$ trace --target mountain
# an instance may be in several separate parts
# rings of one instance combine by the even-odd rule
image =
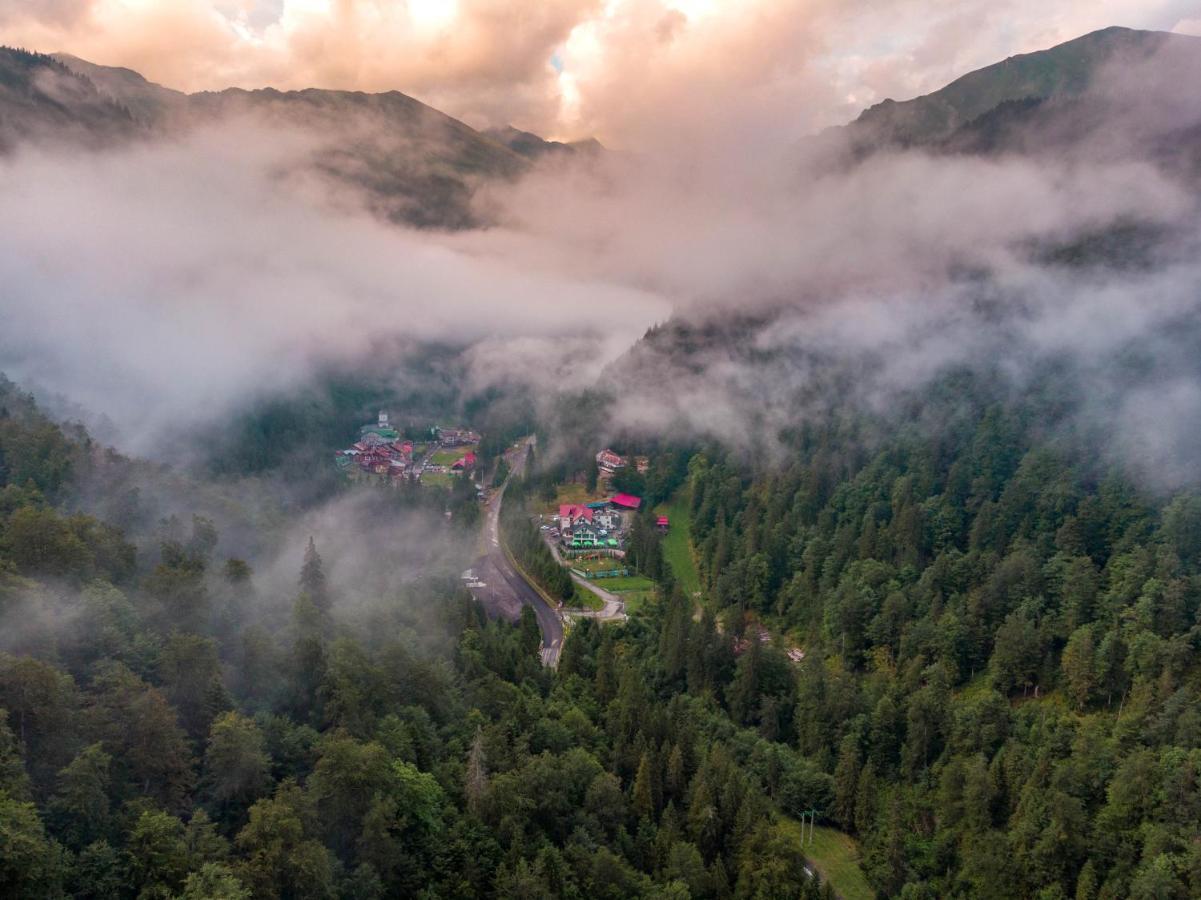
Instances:
[[[255,127],[302,129],[316,137],[306,168],[362,193],[368,206],[383,217],[419,227],[458,229],[482,224],[471,205],[474,190],[486,180],[515,178],[528,171],[539,154],[528,152],[536,142],[574,154],[570,146],[543,141],[535,135],[520,132],[527,144],[515,149],[401,92],[369,93],[312,89],[293,91],[232,89],[187,94],[157,85],[131,69],[98,65],[67,54],[49,56],[12,48],[0,48],[0,149],[10,149],[20,142],[61,142],[92,147],[176,134],[224,120],[239,119]]]
[[[9,48],[0,48],[0,150],[11,150],[19,141],[37,141],[51,138],[66,139],[91,147],[101,146],[129,138],[138,131],[138,126],[128,108],[109,95],[100,91],[90,79],[73,71],[52,57]]]
[[[134,118],[143,123],[153,123],[170,111],[178,108],[187,102],[187,94],[152,83],[135,71],[127,68],[98,65],[66,53],[54,53],[50,57],[73,72],[89,80],[99,92],[130,111]]]
[[[562,158],[572,158],[578,155],[598,154],[605,151],[604,146],[594,138],[570,142],[548,141],[533,133],[520,130],[512,126],[488,129],[483,133],[496,142],[527,158],[536,160],[548,156]]]
[[[260,126],[303,129],[317,136],[318,147],[312,152],[315,169],[363,192],[371,208],[393,220],[423,227],[462,228],[480,224],[471,208],[471,195],[482,180],[515,178],[531,168],[529,160],[461,122],[400,92],[368,93],[312,89],[293,91],[231,89],[189,95],[179,115],[185,118],[185,126],[239,117]]]
[[[1192,69],[1201,54],[1201,38],[1113,27],[1097,31],[1045,50],[1015,56],[960,77],[938,91],[901,102],[888,99],[863,111],[844,131],[859,152],[890,146],[929,146],[949,139],[959,130],[1007,104],[1082,98],[1095,90],[1111,67],[1140,68],[1159,58],[1168,66]],[[1006,114],[1012,115],[1017,109],[1009,107]]]
[[[547,155],[574,155],[574,148],[569,144],[557,141],[548,141],[533,133],[517,129],[511,126],[485,130],[484,134],[496,142],[529,159],[537,159]]]

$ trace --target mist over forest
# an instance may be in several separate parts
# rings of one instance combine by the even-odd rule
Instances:
[[[116,3],[94,0],[0,10],[0,433],[0,894],[34,898],[644,897],[649,898],[1183,898],[1201,895],[1201,142],[1201,36],[1190,4],[1161,3],[1124,29],[1064,3],[1051,24],[1019,2],[1009,45],[977,35],[979,3],[884,40],[856,9],[760,0],[746,14],[705,3],[422,4],[146,4],[117,27]]]

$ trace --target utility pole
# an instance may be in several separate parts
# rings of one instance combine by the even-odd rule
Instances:
[[[804,847],[805,843],[805,822],[807,817],[809,822],[809,838],[808,843],[811,847],[815,840],[815,828],[817,809],[810,809],[801,813],[801,842]]]

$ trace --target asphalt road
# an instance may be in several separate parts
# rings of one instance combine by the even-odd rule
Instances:
[[[471,588],[472,593],[493,613],[514,621],[519,617],[522,605],[532,606],[542,634],[541,658],[544,666],[557,667],[564,639],[563,621],[558,611],[547,604],[540,594],[513,568],[500,546],[499,533],[499,517],[504,494],[509,482],[507,481],[493,493],[486,506],[483,536],[484,548],[473,569],[479,582],[484,586]],[[505,454],[511,468],[509,479],[520,474],[524,467],[527,449],[533,438],[525,439]]]
[[[595,581],[582,578],[573,571],[569,573],[573,581],[583,589],[591,591],[601,598],[603,605],[601,610],[593,610],[585,608],[564,610],[563,615],[576,618],[594,618],[600,621],[625,621],[628,617],[625,611],[625,602],[617,595],[600,587]],[[560,554],[555,542],[543,533],[543,539],[556,561],[563,565],[568,565]]]

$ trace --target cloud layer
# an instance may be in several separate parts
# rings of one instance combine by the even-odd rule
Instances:
[[[515,184],[495,185],[482,200],[497,228],[439,236],[387,226],[296,171],[329,136],[222,122],[184,138],[93,154],[25,152],[0,163],[0,217],[17,224],[0,250],[0,369],[63,393],[115,420],[129,449],[152,453],[164,428],[214,423],[255,398],[297,386],[326,364],[371,366],[379,347],[427,339],[467,343],[468,388],[517,383],[545,389],[583,386],[649,326],[678,311],[701,319],[710,311],[770,319],[738,345],[694,360],[694,372],[647,369],[623,398],[616,422],[649,429],[680,416],[705,435],[751,434],[755,420],[781,426],[804,412],[795,401],[813,375],[807,359],[838,357],[872,369],[860,384],[864,402],[882,404],[949,364],[983,359],[1019,369],[1037,355],[1060,354],[1093,373],[1098,410],[1132,424],[1124,453],[1150,471],[1171,472],[1195,421],[1196,377],[1175,363],[1158,374],[1172,388],[1159,395],[1146,384],[1128,386],[1104,361],[1136,338],[1155,341],[1173,318],[1190,314],[1200,276],[1184,251],[1148,273],[1071,272],[1035,259],[1030,247],[1064,245],[1124,223],[1173,232],[1188,248],[1198,232],[1194,193],[1118,141],[1110,154],[1070,154],[1044,159],[889,154],[835,170],[817,166],[790,140],[791,128],[748,125],[771,112],[782,122],[793,84],[809,79],[806,68],[776,69],[762,61],[799,42],[823,54],[827,46],[773,6],[722,29],[725,8],[681,10],[608,3],[593,53],[620,53],[598,72],[611,89],[643,53],[637,39],[657,13],[669,16],[654,40],[677,47],[620,114],[632,134],[659,135],[644,154],[607,154],[598,164],[541,170]],[[742,92],[762,97],[762,105],[735,103],[717,62],[680,48],[694,21],[715,23],[711,38],[740,59],[761,46],[765,56],[746,62]],[[1201,122],[1198,104],[1187,90],[1145,109],[1171,109],[1171,126]],[[644,99],[648,109],[672,106],[676,131],[637,111]],[[1142,139],[1164,128],[1149,117],[1122,125]],[[678,89],[705,66],[712,91]],[[747,365],[754,354],[773,354],[771,365]],[[44,21],[74,21],[64,6]],[[757,41],[762,27],[779,40]]]
[[[1192,0],[1112,0],[1048,5],[1032,0],[973,0],[952,4],[905,0],[874,3],[816,0],[349,0],[9,0],[0,3],[0,41],[39,50],[69,52],[98,63],[131,67],[169,86],[187,90],[273,86],[405,91],[476,125],[512,124],[557,136],[594,135],[621,146],[643,147],[664,136],[735,135],[770,126],[781,138],[838,121],[887,96],[901,98],[934,89],[961,73],[1015,53],[1032,51],[1108,25],[1195,31],[1198,9]]]
[[[163,428],[216,422],[242,404],[300,383],[324,364],[364,364],[378,347],[398,341],[492,339],[520,336],[531,339],[600,333],[629,342],[649,323],[668,314],[669,304],[648,292],[441,243],[435,237],[390,226],[365,213],[298,186],[281,175],[311,150],[311,136],[227,125],[180,140],[97,154],[29,152],[0,162],[0,218],[22,226],[11,229],[0,253],[0,278],[7,286],[0,304],[0,370],[70,397],[114,420],[128,449],[147,452],[160,442]],[[516,352],[508,361],[515,369],[538,362]]]

